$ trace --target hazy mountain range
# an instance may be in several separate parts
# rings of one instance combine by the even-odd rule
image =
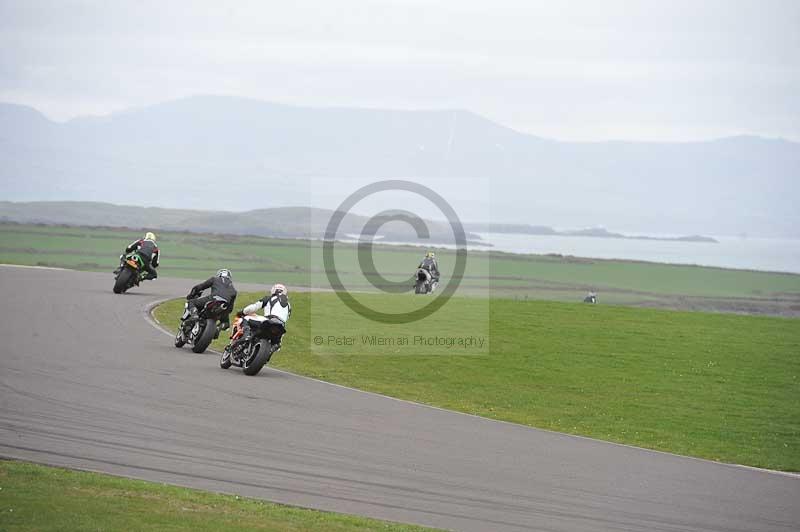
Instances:
[[[399,111],[334,108],[302,108],[222,96],[203,96],[179,100],[102,117],[82,118],[54,123],[32,108],[0,103],[0,199],[15,201],[58,200],[103,201],[124,204],[235,211],[293,205],[334,208],[350,190],[342,190],[342,178],[361,184],[381,179],[408,178],[445,190],[464,221],[580,227],[603,226],[626,232],[686,234],[736,234],[800,236],[800,143],[754,137],[731,137],[712,141],[677,143],[616,142],[583,143],[554,141],[516,132],[466,111]]]
[[[332,210],[303,207],[283,207],[240,212],[197,210],[131,206],[96,202],[14,202],[0,201],[0,223],[26,223],[56,225],[121,227],[141,230],[174,231],[262,236],[284,238],[324,238],[329,222],[334,214]],[[585,236],[603,238],[654,239],[661,240],[666,239],[644,236],[629,236],[597,228],[580,230],[560,231],[544,226],[490,224],[485,223],[468,223],[463,225],[468,243],[492,246],[477,233],[504,233],[555,236]],[[387,217],[375,234],[377,240],[393,242],[410,242],[442,244],[454,244],[452,229],[447,223],[424,219],[428,234],[419,239],[408,220],[391,220]],[[336,239],[357,239],[369,218],[348,212],[343,217],[336,232]],[[716,242],[711,238],[694,235],[667,239],[694,242]]]
[[[323,238],[334,211],[304,207],[284,207],[238,212],[159,208],[150,208],[95,202],[14,202],[0,201],[0,222],[79,226],[101,226],[160,231],[182,231],[236,235],[251,235],[284,238]],[[412,242],[417,240],[414,229],[405,221],[389,221],[376,233],[377,238],[393,242]],[[342,219],[336,235],[337,239],[357,238],[369,218],[348,212]],[[437,243],[453,243],[451,226],[441,222],[426,220],[426,226],[430,236],[423,241]],[[475,243],[481,240],[479,236],[467,232],[468,241]]]

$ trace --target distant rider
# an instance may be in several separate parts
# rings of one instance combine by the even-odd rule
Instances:
[[[269,294],[257,301],[245,307],[240,314],[245,317],[255,313],[263,309],[263,313],[266,318],[276,318],[281,321],[285,328],[286,323],[291,315],[291,307],[288,297],[288,290],[283,284],[277,283],[272,286]],[[250,326],[247,319],[241,319],[242,332],[241,341],[245,341],[249,340],[250,334]],[[277,344],[273,344],[274,352],[277,352],[281,347],[282,336],[277,339]]]
[[[439,271],[438,264],[435,257],[435,253],[429,250],[419,265],[418,268],[424,269],[430,273],[432,278],[434,282],[438,282],[440,276]]]
[[[159,249],[156,243],[156,238],[155,234],[151,232],[147,232],[143,239],[136,240],[127,246],[125,250],[126,254],[136,251],[140,254],[143,260],[146,274],[142,279],[157,279],[157,274],[156,269],[159,265],[160,253]],[[120,272],[123,266],[125,254],[120,256],[120,266],[114,272],[116,275]]]
[[[217,295],[227,301],[227,310],[224,315],[220,317],[221,330],[226,330],[230,325],[230,312],[234,308],[237,292],[234,286],[230,270],[226,269],[220,269],[216,274],[205,281],[194,286],[186,298],[188,301],[187,307],[181,319],[183,321],[192,316],[196,316],[203,307]],[[203,291],[210,288],[210,295],[199,297]]]

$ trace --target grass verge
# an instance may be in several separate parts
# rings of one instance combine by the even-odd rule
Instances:
[[[364,338],[405,334],[388,325],[358,319],[330,293],[292,293],[294,312],[283,348],[270,362],[273,366],[336,383],[491,418],[715,460],[790,471],[800,471],[800,321],[792,319],[672,311],[534,301],[487,300],[490,350],[473,356],[448,347],[373,346]],[[452,298],[449,311],[412,325],[426,334],[475,334],[475,299]],[[157,308],[154,315],[168,328],[175,330],[184,302],[176,299]],[[402,307],[409,296],[359,294],[359,299],[372,306]],[[315,345],[312,339],[329,326],[339,335],[354,337],[353,345]],[[262,294],[241,294],[241,306]]]
[[[383,531],[410,532],[430,529],[341,514],[304,509],[230,495],[225,495],[93,473],[69,470],[13,461],[0,461],[0,530],[15,531],[109,530],[130,531],[146,530],[193,531]]]

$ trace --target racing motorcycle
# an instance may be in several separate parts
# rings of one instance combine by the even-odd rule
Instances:
[[[438,286],[438,278],[434,278],[430,272],[423,268],[418,268],[415,277],[415,294],[425,294],[432,293]]]
[[[142,280],[145,280],[147,272],[145,265],[144,259],[137,251],[126,254],[121,262],[120,269],[116,271],[113,292],[117,294],[123,293],[134,286],[138,286]]]
[[[243,317],[239,317],[235,320],[229,345],[224,349],[220,359],[220,367],[227,370],[232,364],[241,367],[245,375],[253,376],[258,374],[278,348],[282,335],[286,332],[285,325],[281,320],[275,317],[266,317],[258,315],[249,315]],[[250,336],[246,339],[242,338],[244,333],[242,326],[245,319],[250,328]]]
[[[219,337],[219,326],[217,322],[228,310],[228,301],[219,296],[215,296],[206,303],[200,311],[195,314],[190,314],[180,325],[174,341],[175,347],[180,348],[187,343],[192,344],[192,351],[196,353],[203,353],[215,338]],[[188,310],[189,301],[187,301],[184,308]]]

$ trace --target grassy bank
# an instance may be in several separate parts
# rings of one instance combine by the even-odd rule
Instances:
[[[185,531],[377,531],[413,532],[431,529],[339,514],[297,508],[229,495],[224,495],[93,473],[74,471],[12,461],[0,461],[0,530],[9,531],[117,530],[122,531],[154,530]]]
[[[444,310],[421,323],[398,327],[369,322],[344,309],[334,294],[293,293],[294,313],[284,348],[270,362],[274,366],[345,385],[497,419],[716,460],[787,470],[800,470],[800,321],[792,319],[668,311],[574,304],[492,299],[483,308],[472,298],[453,298]],[[363,339],[419,334],[437,336],[488,336],[489,348],[468,350],[445,346],[375,345]],[[171,329],[177,325],[183,302],[177,299],[156,309],[157,319]],[[374,307],[403,308],[409,297],[360,294],[359,299]],[[353,336],[353,345],[315,344],[315,336]],[[242,304],[261,295],[241,294]],[[210,356],[207,364],[217,364]]]

